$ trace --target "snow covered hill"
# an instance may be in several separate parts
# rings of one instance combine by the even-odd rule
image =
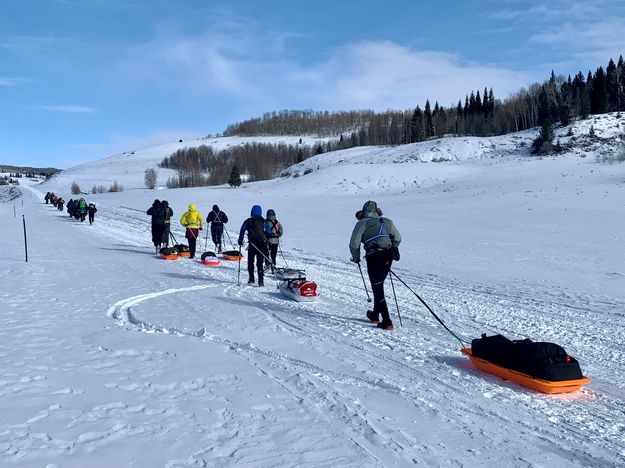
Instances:
[[[234,189],[220,187],[151,191],[143,189],[87,197],[99,206],[94,226],[81,223],[43,203],[41,195],[53,185],[21,186],[18,200],[0,193],[0,234],[5,252],[0,260],[0,466],[260,466],[546,466],[559,467],[625,465],[625,216],[625,165],[599,163],[595,156],[614,147],[620,130],[613,114],[573,125],[578,144],[561,157],[527,157],[531,132],[494,139],[449,139],[395,148],[359,148],[318,156],[288,170],[291,175]],[[348,240],[355,221],[354,212],[372,197],[403,234],[402,257],[393,269],[430,304],[452,329],[467,340],[485,332],[557,342],[578,359],[593,383],[575,395],[548,397],[476,371],[458,351],[459,346],[404,287],[395,283],[403,325],[391,333],[374,329],[363,318],[368,305],[358,270],[349,260]],[[196,203],[204,217],[215,202],[229,214],[228,247],[254,202],[275,210],[285,230],[279,264],[301,267],[319,284],[321,297],[316,305],[285,301],[269,278],[265,288],[237,286],[237,262],[211,268],[189,259],[167,262],[154,257],[146,211],[156,197],[171,201],[174,233],[180,239],[183,232],[177,221],[189,202]],[[23,261],[22,213],[26,219],[29,241],[29,263]],[[392,293],[386,285],[393,321],[400,324]],[[586,139],[591,123],[602,140]],[[115,175],[124,168],[118,164],[106,174]],[[434,157],[452,161],[432,163]]]
[[[107,189],[115,181],[123,185],[125,190],[131,189],[144,188],[144,173],[147,168],[154,168],[158,171],[158,186],[164,186],[167,178],[175,174],[174,170],[157,168],[162,159],[180,149],[205,145],[210,146],[216,151],[250,143],[261,143],[274,144],[283,143],[297,145],[301,137],[283,136],[285,137],[225,137],[201,139],[191,141],[171,143],[143,149],[131,150],[99,160],[86,163],[69,168],[57,174],[46,183],[46,190],[57,191],[68,190],[72,183],[76,181],[83,191],[88,191],[93,186],[104,185]],[[314,146],[319,143],[325,143],[327,139],[302,136],[302,145]]]

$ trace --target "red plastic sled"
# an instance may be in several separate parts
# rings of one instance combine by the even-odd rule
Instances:
[[[174,254],[164,255],[166,254],[160,254],[160,257],[165,260],[176,260],[178,259],[178,255]]]
[[[523,373],[497,365],[478,357],[472,355],[472,348],[464,348],[460,351],[467,356],[475,367],[482,371],[499,377],[505,380],[509,380],[531,389],[548,394],[569,393],[577,391],[583,386],[591,382],[590,378],[584,377],[580,379],[559,381],[549,381],[535,378]]]

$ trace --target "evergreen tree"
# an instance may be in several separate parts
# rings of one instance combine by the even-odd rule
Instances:
[[[599,114],[607,112],[608,104],[606,90],[606,79],[603,67],[599,67],[596,72],[592,80],[591,101],[591,114]]]
[[[424,112],[425,126],[425,139],[429,138],[434,135],[434,130],[432,118],[432,113],[430,104],[429,100],[426,100],[425,108]]]
[[[619,87],[619,77],[617,71],[617,66],[611,58],[608,65],[606,72],[606,89],[607,111],[609,112],[618,111],[620,102]]]
[[[534,141],[532,145],[532,153],[542,155],[552,153],[554,149],[553,146],[553,140],[555,136],[552,123],[547,119],[542,125],[541,130],[538,136]]]
[[[240,186],[242,182],[239,169],[236,165],[233,165],[232,168],[228,181],[229,186],[234,187],[238,187]]]

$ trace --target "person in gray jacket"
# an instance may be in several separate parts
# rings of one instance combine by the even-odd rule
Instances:
[[[362,210],[356,213],[357,222],[352,233],[350,242],[351,260],[359,265],[361,252],[360,248],[361,242],[365,250],[365,258],[367,262],[367,270],[374,299],[374,308],[366,313],[368,319],[382,329],[391,331],[394,327],[389,314],[384,292],[384,282],[390,271],[393,260],[399,260],[399,245],[401,241],[401,236],[391,219],[382,216],[382,212],[374,201],[367,201],[364,205]]]
[[[266,223],[267,229],[270,233],[267,240],[268,244],[269,254],[271,262],[269,262],[269,259],[265,259],[265,272],[271,267],[271,272],[275,274],[276,260],[281,236],[283,235],[283,228],[281,223],[276,219],[276,215],[274,209],[269,209],[266,214]]]

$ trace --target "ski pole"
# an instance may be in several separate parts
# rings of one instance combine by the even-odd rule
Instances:
[[[360,263],[359,261],[357,264],[360,272],[363,283],[364,288],[366,292],[367,298],[367,302],[370,303],[372,302],[371,298],[368,291],[365,280]]]
[[[228,231],[225,227],[224,225],[224,231],[226,234],[231,245],[235,246],[235,245],[232,241],[232,240],[229,235]]]
[[[285,257],[281,246],[281,242],[279,242],[278,245],[279,250],[284,262],[286,267],[289,268],[288,264]]]
[[[208,225],[207,228],[205,239],[205,245],[204,250],[205,252],[207,248],[208,232]]]
[[[408,290],[414,294],[417,298],[427,309],[442,326],[455,338],[460,342],[462,346],[469,343],[464,341],[460,338],[452,331],[448,328],[445,324],[438,316],[421,297],[404,282],[394,271],[390,270],[391,275],[396,277]]]
[[[393,278],[391,274],[390,276],[390,280],[395,301],[398,314],[398,317],[400,322],[400,326],[404,327],[403,326],[403,325],[397,299],[396,292],[394,287]]]
[[[238,259],[238,269],[237,282],[237,286],[240,286],[240,280],[241,262],[241,245],[239,245],[238,254],[239,252]]]

